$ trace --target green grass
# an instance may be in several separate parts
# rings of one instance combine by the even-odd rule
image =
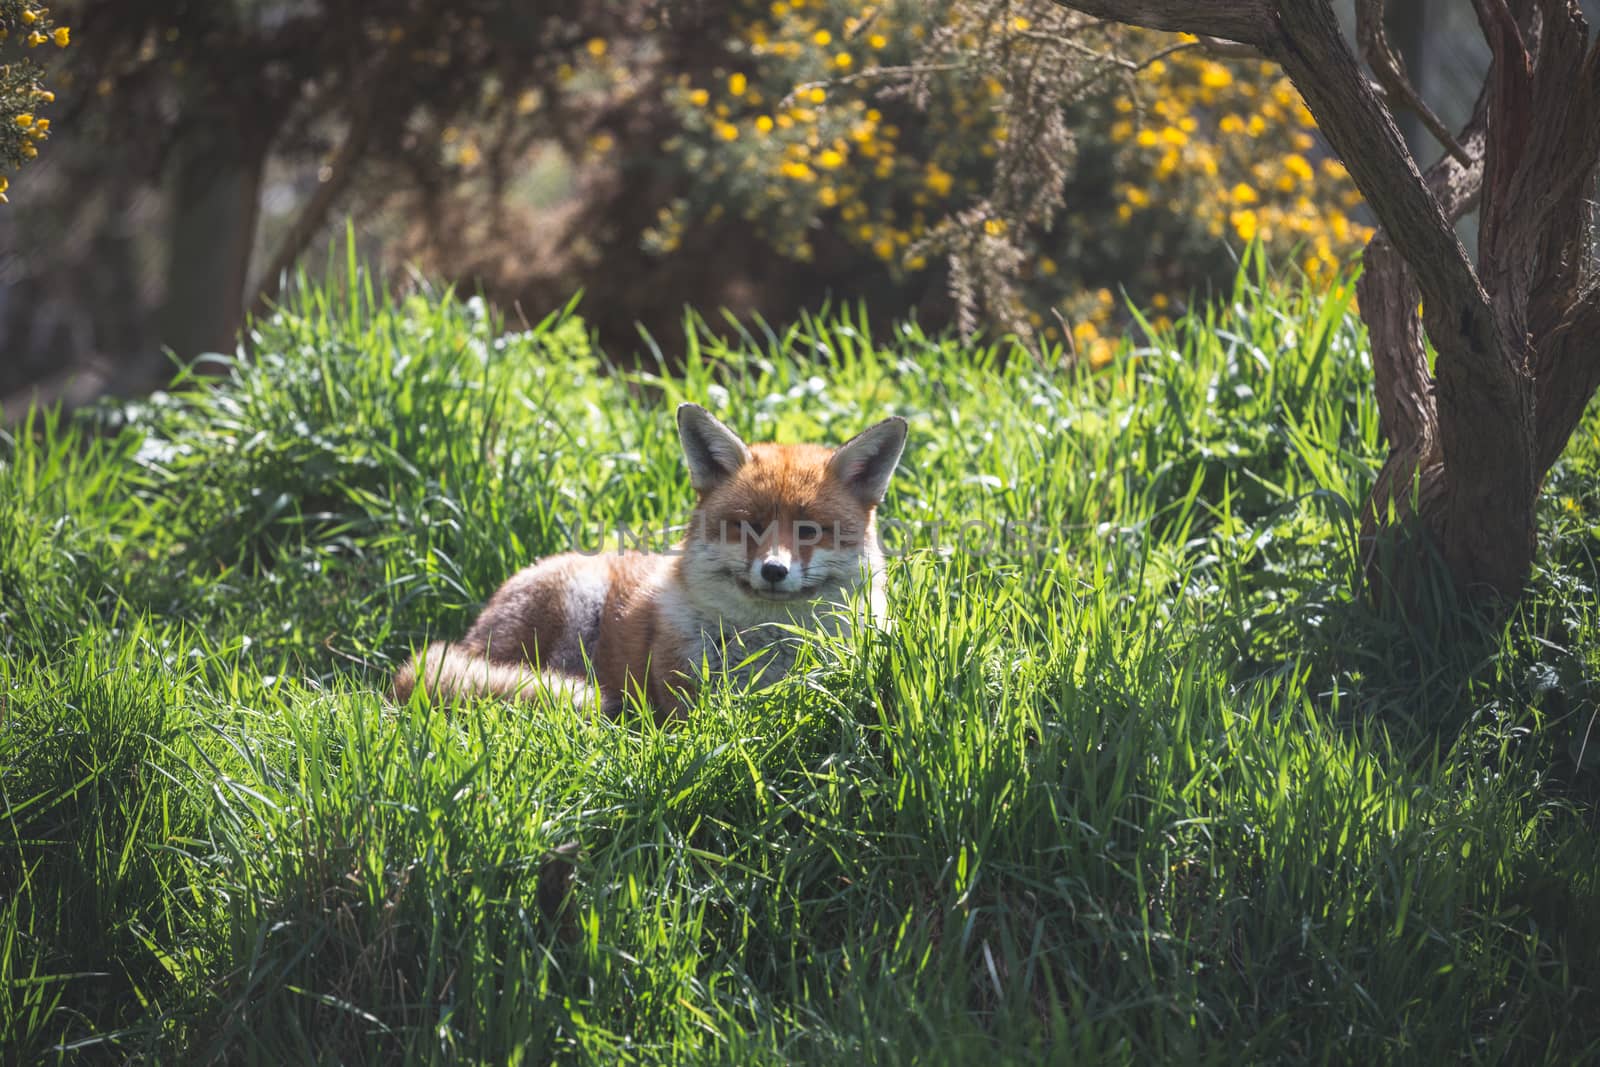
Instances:
[[[352,269],[256,329],[256,359],[133,405],[27,419],[0,450],[0,1042],[8,1059],[281,1062],[945,1062],[1576,1061],[1600,1055],[1599,576],[1600,424],[1591,417],[1547,491],[1540,565],[1524,607],[1502,627],[1469,634],[1373,614],[1360,599],[1352,517],[1381,457],[1367,359],[1346,286],[1323,298],[1248,268],[1223,310],[1132,341],[1107,373],[1040,367],[1019,350],[968,347],[903,326],[876,344],[855,312],[719,343],[700,328],[681,376],[607,370],[570,313],[509,333],[475,302],[432,293],[393,306]],[[838,441],[889,412],[911,419],[911,440],[884,514],[913,526],[890,565],[891,630],[815,644],[790,679],[754,694],[713,687],[679,725],[488,702],[456,714],[385,704],[387,674],[420,641],[457,635],[503,577],[587,529],[679,523],[690,501],[670,412],[683,398],[704,402],[750,439]],[[1034,523],[1037,544],[980,552],[951,542],[961,523]],[[560,898],[551,849],[578,846],[565,908]]]

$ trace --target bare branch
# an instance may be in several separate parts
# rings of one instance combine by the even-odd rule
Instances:
[[[285,277],[327,220],[330,211],[348,189],[369,143],[370,123],[357,117],[328,165],[324,177],[311,197],[298,213],[263,273],[249,311],[252,316],[264,315],[280,295]]]
[[[1054,0],[1060,4],[1104,19],[1168,31],[1193,33],[1262,48],[1275,39],[1278,14],[1275,0]]]
[[[1385,0],[1358,0],[1356,7],[1357,40],[1363,57],[1376,75],[1392,110],[1397,106],[1403,106],[1414,112],[1436,140],[1463,164],[1471,163],[1466,151],[1427,104],[1409,81],[1401,58],[1393,52],[1388,42],[1383,23]]]

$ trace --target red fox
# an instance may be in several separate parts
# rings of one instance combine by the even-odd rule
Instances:
[[[696,690],[703,665],[765,669],[774,675],[784,669],[785,626],[827,627],[850,592],[865,582],[871,616],[881,624],[886,616],[882,551],[876,536],[875,513],[903,451],[908,426],[902,417],[884,419],[833,451],[818,445],[747,444],[698,404],[682,404],[676,412],[680,441],[697,501],[686,538],[676,553],[557,554],[522,570],[500,586],[461,641],[428,645],[395,675],[392,695],[404,702],[418,686],[437,699],[491,694],[513,699],[535,687],[588,701],[591,675],[607,714],[619,711],[628,693],[637,692],[660,717],[675,713]]]

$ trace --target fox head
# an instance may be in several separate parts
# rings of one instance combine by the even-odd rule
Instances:
[[[699,497],[685,546],[682,574],[692,596],[738,625],[789,617],[794,607],[839,600],[862,581],[873,582],[874,601],[881,601],[882,553],[877,543],[874,516],[901,455],[908,431],[905,420],[896,416],[881,421],[834,450],[818,445],[747,444],[701,406],[686,403],[677,408],[679,433],[692,484]]]

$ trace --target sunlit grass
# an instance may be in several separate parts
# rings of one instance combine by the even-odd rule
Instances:
[[[1526,607],[1502,629],[1448,640],[1362,606],[1352,518],[1381,456],[1366,356],[1346,285],[1316,296],[1249,264],[1230,303],[1154,338],[1141,332],[1101,374],[899,328],[878,337],[854,310],[725,343],[695,323],[688,364],[678,376],[603,367],[572,309],[511,332],[474,302],[434,293],[393,305],[351,268],[256,330],[253,360],[139,403],[63,419],[35,413],[0,450],[0,1033],[8,1057],[247,1061],[929,1062],[1585,1059],[1600,1054],[1600,841],[1594,833],[1600,619],[1595,594],[1597,424],[1589,422],[1548,491],[1542,563]],[[749,439],[839,441],[890,412],[912,420],[911,442],[890,494],[892,630],[817,643],[791,679],[756,694],[710,689],[680,725],[586,719],[559,708],[484,704],[454,715],[384,703],[388,672],[423,639],[455,636],[504,576],[596,529],[664,529],[683,520],[690,498],[669,412],[682,399],[705,403]]]

